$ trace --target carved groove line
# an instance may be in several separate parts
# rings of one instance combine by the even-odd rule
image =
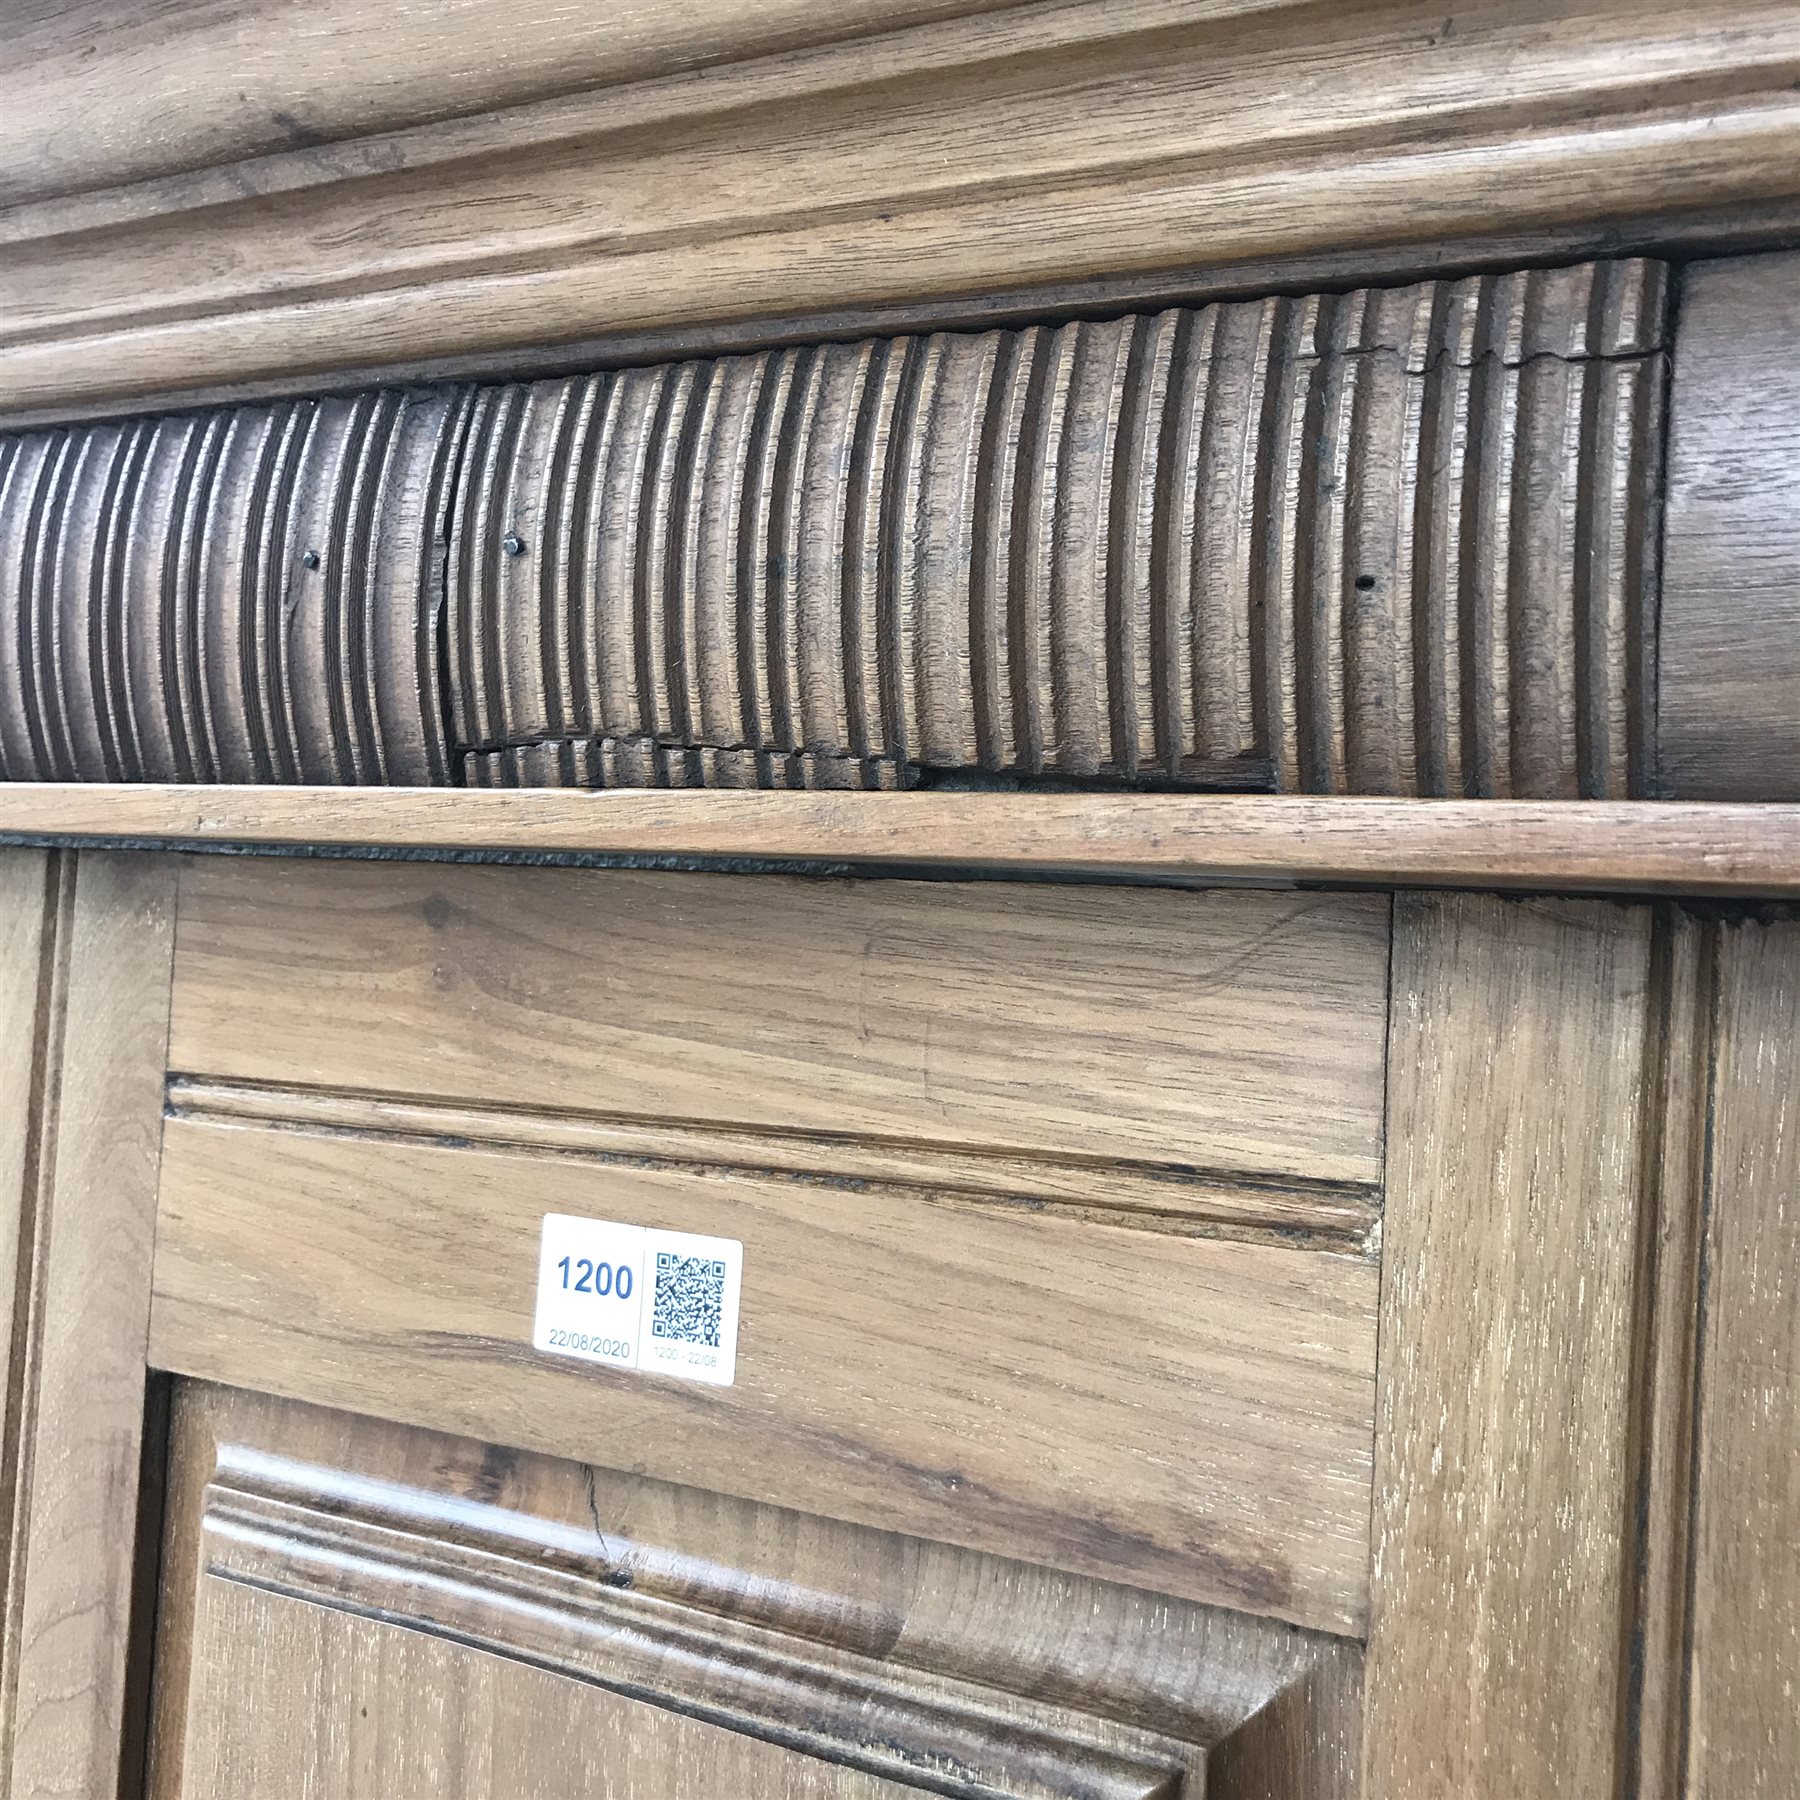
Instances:
[[[418,1096],[220,1079],[175,1072],[167,1086],[168,1116],[203,1124],[353,1136],[403,1142],[468,1145],[726,1177],[736,1174],[852,1187],[866,1197],[891,1189],[975,1206],[1024,1205],[1039,1213],[1068,1213],[1140,1230],[1314,1247],[1372,1256],[1381,1208],[1380,1190],[1363,1183],[1249,1177],[1239,1172],[1118,1157],[1075,1158],[1011,1149],[976,1151],[927,1139],[891,1140],[867,1134],[825,1134],[697,1120],[436,1101]]]
[[[377,393],[0,439],[0,677],[0,776],[23,778],[509,785],[891,787],[950,777],[1368,793],[1618,797],[1650,792],[1666,271],[1632,261],[1003,331],[830,344],[519,385]]]

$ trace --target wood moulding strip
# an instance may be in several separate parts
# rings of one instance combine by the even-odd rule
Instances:
[[[694,1121],[610,1116],[276,1085],[175,1074],[167,1088],[170,1114],[207,1123],[480,1145],[639,1166],[687,1168],[701,1175],[750,1171],[848,1187],[872,1197],[899,1187],[953,1204],[1022,1206],[1151,1231],[1282,1243],[1372,1255],[1380,1194],[1364,1183],[1261,1179],[1231,1172],[1184,1169],[1112,1158],[1081,1159],[1010,1151],[971,1152],[966,1147]]]
[[[208,1575],[456,1638],[643,1700],[930,1792],[991,1795],[996,1800],[1050,1800],[1073,1791],[1097,1800],[1169,1800],[1181,1790],[1181,1750],[1117,1723],[1083,1734],[1080,1714],[837,1648],[804,1631],[807,1620],[747,1624],[710,1594],[694,1596],[669,1583],[641,1590],[629,1565],[596,1566],[591,1536],[583,1554],[552,1530],[535,1545],[517,1529],[530,1522],[492,1507],[464,1507],[449,1536],[392,1507],[408,1492],[366,1484],[348,1507],[335,1495],[328,1510],[311,1507],[283,1492],[298,1478],[323,1474],[227,1448],[222,1477],[207,1488],[203,1546]]]
[[[1286,881],[1765,897],[1800,894],[1800,804],[1442,801],[1359,797],[1030,793],[476,790],[0,783],[0,840],[149,843],[205,850],[244,847],[375,850],[433,856],[462,853],[895,864],[919,870],[1131,873],[1158,879]]]
[[[219,32],[42,30],[0,84],[16,205],[0,215],[0,390],[18,411],[177,393],[210,384],[316,378],[356,365],[515,353],[613,336],[839,309],[963,299],[1026,283],[1051,285],[1454,240],[1607,229],[1643,240],[1666,215],[1792,201],[1798,186],[1800,32],[1783,0],[1698,0],[1683,9],[1499,0],[1448,19],[1438,0],[1369,7],[1092,0],[1085,4],[894,8],[773,9],[751,26],[713,6],[668,9],[676,24],[537,19],[526,32],[498,6],[457,8],[459,27],[416,25],[366,56],[367,33],[313,34],[330,55],[270,58],[282,81],[275,102],[216,74]],[[279,43],[292,28],[259,3],[245,28]]]

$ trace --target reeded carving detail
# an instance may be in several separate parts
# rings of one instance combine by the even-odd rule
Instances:
[[[483,391],[458,496],[448,615],[453,715],[459,740],[481,746],[600,734],[991,772],[1329,792],[1620,795],[1642,785],[1661,408],[1662,269],[1635,262],[1301,299],[1274,299],[1096,323],[822,346]]]
[[[431,785],[449,779],[435,656],[422,621],[440,576],[447,483],[465,424],[467,393],[450,389],[283,403],[0,438],[0,776],[9,779]]]
[[[1017,330],[866,340],[529,384],[369,395],[0,439],[0,772],[10,777],[657,786],[901,786],[953,776],[1330,792],[1598,797],[1650,792],[1665,304],[1662,266],[1627,261]]]

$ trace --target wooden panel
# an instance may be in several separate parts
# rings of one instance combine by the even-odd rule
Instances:
[[[1181,893],[1034,887],[817,884],[782,878],[200,862],[185,871],[170,1066],[189,1073],[656,1121],[1078,1159],[1098,1171],[1118,1159],[1175,1172],[1247,1171],[1362,1183],[1378,1180],[1388,903],[1380,897]]]
[[[40,60],[20,77],[28,142],[96,144],[74,179],[112,179],[123,133],[142,169],[177,155],[233,155],[280,129],[326,135],[414,110],[423,91],[456,109],[478,82],[503,99],[552,79],[561,97],[330,147],[309,142],[226,168],[14,207],[0,217],[0,389],[17,412],[436,358],[501,357],[529,345],[567,369],[625,334],[737,323],[754,333],[800,312],[953,301],[1052,282],[1091,310],[1098,278],[1180,289],[1195,266],[1239,293],[1274,284],[1267,258],[1362,255],[1419,267],[1448,239],[1510,235],[1540,259],[1547,242],[1655,237],[1645,219],[1794,199],[1800,105],[1790,91],[1800,40],[1786,0],[1703,0],[1682,9],[1504,0],[1451,19],[1427,0],[1354,8],[1136,0],[1132,4],[1032,5],[922,23],[925,6],[895,10],[893,32],[664,77],[588,86],[616,74],[795,40],[798,14],[787,4],[758,9],[720,36],[714,7],[696,6],[666,25],[512,19],[504,54],[482,53],[487,8],[402,32],[369,58],[365,31],[331,36],[341,8],[271,35],[242,84],[216,78],[229,38],[170,87],[210,94],[205,118],[174,153],[155,124],[171,103],[142,76],[183,34],[133,26],[103,40],[83,79],[126,94],[110,130],[74,129]],[[828,39],[876,20],[870,10],[830,5],[806,34]],[[293,79],[281,45],[315,32],[328,47]],[[431,75],[460,37],[477,60],[441,84]],[[360,76],[321,112],[319,99],[348,61]],[[277,69],[284,98],[248,129]]]
[[[1800,1188],[1800,925],[1741,923],[1724,929],[1720,950],[1712,1176],[1701,1297],[1701,1356],[1695,1460],[1687,1792],[1697,1800],[1771,1800],[1790,1791],[1800,1752],[1800,1568],[1794,1536],[1800,1505],[1800,1221],[1794,1199]]]
[[[936,1792],[1113,1800],[1198,1790],[1228,1800],[1348,1800],[1360,1652],[1286,1627],[1044,1569],[761,1507],[660,1482],[183,1382],[175,1410],[151,1790],[156,1800],[222,1792],[216,1758],[266,1753],[258,1708],[232,1702],[269,1684],[317,1697],[315,1712],[342,1718],[339,1742],[419,1735],[414,1754],[454,1780],[455,1696],[467,1667],[493,1678],[522,1657],[553,1678],[521,1698],[559,1743],[553,1720],[592,1716],[597,1737],[630,1718],[629,1792],[688,1793],[658,1754],[671,1734],[709,1755],[746,1759],[761,1792],[788,1793],[783,1783],[891,1781]],[[365,1693],[273,1674],[248,1606],[276,1638],[295,1598],[328,1636],[347,1610],[403,1625],[433,1656],[419,1690],[384,1692],[380,1734],[360,1719]],[[1262,1726],[1274,1712],[1295,1728],[1274,1746]],[[240,1583],[281,1602],[263,1614]]]
[[[1167,1235],[1043,1212],[788,1178],[594,1162],[370,1136],[175,1120],[167,1126],[151,1354],[158,1367],[593,1460],[1239,1606],[1335,1630],[1357,1630],[1365,1608],[1376,1271],[1367,1260],[1268,1243]],[[715,1391],[536,1354],[530,1349],[540,1222],[549,1211],[733,1237],[746,1246],[736,1385]]]
[[[1660,741],[1666,791],[1681,797],[1774,800],[1800,795],[1800,523],[1792,468],[1800,435],[1800,255],[1787,254],[1694,265],[1684,274],[1670,433],[1661,661]]]
[[[116,1791],[130,1731],[127,1682],[145,1400],[146,1339],[173,927],[173,868],[163,859],[92,854],[81,857],[74,883],[60,1049],[51,1156],[35,1238],[36,1260],[20,1426],[6,1717],[0,1723],[10,1769],[9,1800]]]
[[[1383,1796],[1604,1794],[1616,1791],[1625,1687],[1626,1526],[1636,1500],[1630,1435],[1650,941],[1648,911],[1569,902],[1520,903],[1469,896],[1403,899],[1397,907],[1389,1130],[1392,1147],[1385,1241],[1364,1777]]]
[[[1800,807],[1782,804],[1453,802],[1362,798],[1025,793],[1010,795],[931,793],[892,797],[846,793],[462,791],[0,783],[0,842],[160,842],[192,849],[389,850],[442,858],[520,855],[540,860],[653,856],[737,869],[801,862],[854,872],[887,869],[1150,875],[1163,885],[1316,882],[1763,897],[1800,892]]]
[[[459,494],[447,616],[453,730],[473,782],[699,782],[703,763],[647,770],[596,751],[599,738],[844,761],[836,786],[873,786],[888,766],[1333,792],[1616,797],[1644,790],[1655,604],[1652,489],[1661,468],[1661,265],[1624,262],[981,335],[877,340],[478,392]]]
[[[364,1800],[372,1794],[428,1791],[437,1800],[507,1800],[524,1792],[539,1800],[675,1800],[682,1795],[756,1795],[758,1800],[897,1800],[920,1789],[789,1751],[671,1711],[572,1683],[548,1672],[351,1613],[327,1610],[234,1583],[208,1582],[203,1591],[187,1778],[179,1792],[190,1800],[249,1793],[266,1800]],[[995,1791],[1024,1800],[1040,1791],[1011,1786]]]
[[[465,429],[466,395],[447,389],[249,408],[0,439],[0,724],[0,777],[188,781],[443,782],[449,778],[431,623],[441,602],[448,477]]]
[[[1653,712],[1656,487],[1662,464],[1663,266],[1627,261],[1003,332],[868,340],[518,387],[414,390],[0,438],[0,625],[0,776],[26,778],[894,788],[936,771],[1323,792],[1618,797],[1646,791]]]

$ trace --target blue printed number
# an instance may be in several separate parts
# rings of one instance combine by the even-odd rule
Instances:
[[[566,1256],[559,1263],[564,1288],[575,1292],[629,1299],[633,1285],[633,1272],[628,1264],[613,1265],[603,1262],[596,1264],[585,1258],[572,1260]]]

